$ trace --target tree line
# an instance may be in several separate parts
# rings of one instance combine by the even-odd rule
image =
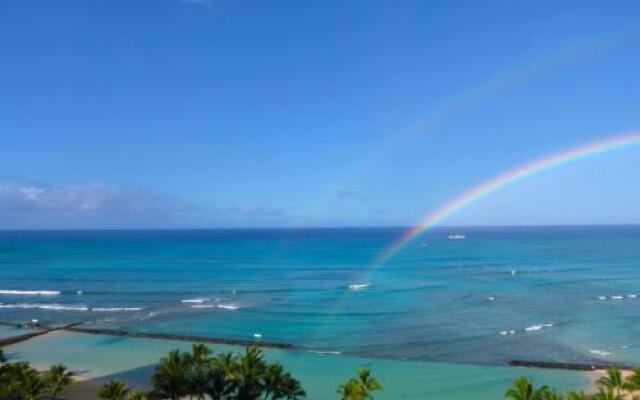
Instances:
[[[194,343],[189,351],[172,350],[156,364],[151,380],[151,391],[133,390],[120,380],[113,380],[101,386],[97,394],[97,400],[284,400],[300,400],[306,398],[306,392],[298,381],[279,364],[266,361],[262,350],[256,347],[247,347],[243,353],[223,352],[216,354],[204,344]],[[57,400],[62,391],[75,383],[76,374],[63,365],[57,364],[44,371],[38,371],[25,362],[7,362],[0,348],[0,400]],[[626,378],[618,368],[611,368],[596,382],[597,392],[590,394],[574,391],[562,393],[546,385],[536,387],[531,380],[523,377],[515,379],[505,393],[505,398],[512,400],[640,400],[640,368],[636,368]],[[358,369],[357,374],[337,387],[337,400],[374,400],[374,394],[384,388],[373,375],[370,369]]]
[[[200,400],[300,400],[306,398],[306,392],[298,381],[278,363],[271,363],[265,360],[263,351],[256,347],[247,347],[243,353],[223,352],[216,354],[204,344],[193,343],[190,351],[172,350],[156,364],[151,380],[152,389],[148,392],[135,390],[119,380],[113,380],[101,386],[97,394],[97,400],[177,400],[181,399]],[[55,365],[45,372],[37,371],[25,362],[7,362],[0,348],[0,400],[32,400],[57,399],[62,391],[75,383],[75,374],[63,365]],[[371,370],[363,368],[358,370],[355,377],[350,378],[336,389],[339,400],[374,400],[373,394],[383,388],[379,381],[372,375]]]

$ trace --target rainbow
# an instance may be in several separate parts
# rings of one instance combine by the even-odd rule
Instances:
[[[632,132],[581,145],[529,163],[518,166],[514,169],[490,179],[455,198],[438,209],[428,214],[419,221],[415,226],[408,230],[374,259],[368,270],[373,270],[384,264],[417,237],[425,233],[433,228],[446,218],[471,204],[476,202],[505,187],[532,176],[563,165],[572,162],[603,153],[631,146],[640,144],[640,132]]]

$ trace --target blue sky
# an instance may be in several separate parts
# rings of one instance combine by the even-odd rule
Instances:
[[[6,0],[0,3],[0,228],[250,227],[410,225],[427,212],[482,181],[525,162],[578,144],[640,128],[640,2],[570,1],[257,1],[253,0],[57,1]],[[631,148],[567,165],[505,189],[447,219],[446,224],[485,224],[640,223],[640,148]]]

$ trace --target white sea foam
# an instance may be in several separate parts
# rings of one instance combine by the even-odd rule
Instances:
[[[499,332],[500,335],[513,335],[517,332],[514,330],[504,330]]]
[[[605,300],[608,298],[605,296],[598,296],[598,299],[601,300]]]
[[[239,306],[231,304],[218,304],[217,307],[220,308],[228,310],[235,310],[239,309]]]
[[[637,294],[629,294],[625,297],[630,298],[637,298]]]
[[[261,339],[262,338],[262,334],[258,333],[254,333],[253,336],[253,337],[257,339]]]
[[[491,296],[492,297],[488,297],[487,300],[491,301],[495,300],[495,297]]]
[[[60,295],[61,292],[56,290],[8,290],[0,290],[0,295],[17,295],[38,296],[55,296]]]
[[[529,331],[529,332],[533,331],[537,331],[542,329],[546,327],[551,327],[554,325],[551,323],[541,323],[539,324],[535,324],[525,328],[525,331]]]
[[[339,355],[343,353],[339,351],[329,351],[313,350],[309,350],[308,352],[317,354],[332,355]]]
[[[595,350],[593,349],[588,351],[592,354],[594,354],[603,357],[609,356],[613,354],[610,352],[605,351],[601,350]]]
[[[369,284],[349,284],[348,287],[349,290],[361,290],[366,288],[369,287]]]
[[[195,305],[191,305],[191,308],[197,309],[206,308],[217,308],[217,305],[205,304],[193,304]]]
[[[140,307],[99,307],[97,308],[91,308],[91,311],[96,312],[129,312],[140,311],[144,309]]]
[[[211,299],[205,298],[194,298],[190,299],[184,299],[180,301],[183,303],[203,303],[210,300]]]
[[[67,311],[75,311],[84,312],[89,311],[89,307],[78,305],[47,304],[29,303],[17,303],[15,304],[0,304],[0,308],[4,308],[11,309],[9,308],[28,309],[40,309],[44,310]]]
[[[612,298],[610,299],[619,300],[617,299],[621,299],[624,297],[621,295],[615,295],[610,297]]]

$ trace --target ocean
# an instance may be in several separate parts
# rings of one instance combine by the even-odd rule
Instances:
[[[401,253],[378,268],[370,269],[372,261],[402,234],[403,229],[331,229],[0,232],[0,321],[24,322],[35,318],[46,324],[85,322],[88,326],[150,332],[290,343],[311,354],[385,360],[474,364],[481,366],[502,365],[513,359],[548,361],[640,363],[640,227],[634,226],[562,227],[439,228],[408,245]],[[465,234],[465,240],[450,240],[450,234]]]

